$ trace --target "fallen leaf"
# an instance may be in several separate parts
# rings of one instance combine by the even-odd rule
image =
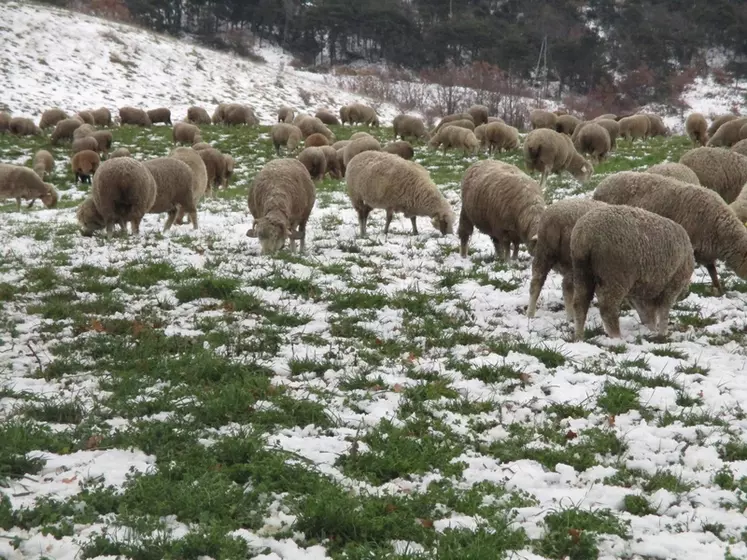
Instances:
[[[418,519],[418,521],[423,527],[428,528],[433,528],[434,524],[432,520],[428,519]]]
[[[609,415],[608,418],[608,423],[610,427],[614,427],[615,425],[616,419],[615,415]]]
[[[581,532],[581,530],[572,528],[568,530],[568,533],[571,537],[571,539],[574,544],[578,544],[580,540]]]
[[[89,437],[86,442],[85,447],[88,450],[94,449],[98,448],[103,440],[103,435],[97,434]]]
[[[72,483],[77,480],[77,475],[74,475],[74,476],[70,478],[66,478],[62,479],[62,482],[66,484],[68,484]]]
[[[146,331],[146,325],[140,322],[136,321],[134,321],[132,327],[132,332],[133,336],[139,336],[145,329]]]
[[[572,440],[578,437],[578,434],[575,432],[571,430],[569,430],[566,434],[566,436],[565,436],[567,440]]]
[[[396,393],[400,393],[404,391],[404,386],[400,384],[395,384],[393,388],[393,391]]]
[[[527,373],[522,372],[519,377],[521,382],[524,384],[528,384],[531,380],[531,376]]]
[[[105,328],[103,324],[97,319],[93,319],[91,323],[91,329],[98,333],[105,332]]]

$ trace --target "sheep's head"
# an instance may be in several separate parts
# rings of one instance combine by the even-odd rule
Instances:
[[[258,238],[261,246],[261,254],[266,255],[274,253],[280,250],[284,247],[286,238],[294,237],[284,221],[268,216],[256,220],[251,230],[246,233],[248,237]]]
[[[56,207],[59,198],[58,193],[54,186],[48,183],[44,183],[47,190],[40,198],[43,204],[48,208],[52,208]]]
[[[431,222],[434,228],[438,229],[442,235],[451,234],[454,232],[453,226],[456,217],[451,209],[447,210],[438,212],[432,217]]]
[[[592,163],[585,159],[586,158],[581,157],[581,160],[578,165],[575,165],[572,173],[574,177],[578,180],[582,182],[588,181],[592,175],[594,170]]]
[[[103,229],[105,225],[103,218],[99,213],[94,203],[92,198],[87,198],[84,202],[80,204],[76,212],[76,216],[78,221],[81,234],[88,237],[92,236],[95,231]]]

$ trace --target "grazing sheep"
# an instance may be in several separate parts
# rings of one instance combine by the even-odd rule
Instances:
[[[102,163],[93,180],[91,202],[86,201],[79,208],[77,215],[82,234],[88,236],[98,229],[106,229],[107,236],[110,240],[115,225],[119,224],[126,234],[126,222],[130,222],[133,234],[139,234],[139,227],[143,217],[155,203],[157,188],[154,178],[143,163],[131,158],[122,157],[112,158]]]
[[[609,120],[616,121],[618,120],[618,116],[614,114],[603,114],[593,119],[594,121],[605,120]]]
[[[101,153],[107,154],[111,148],[113,141],[113,136],[111,132],[104,130],[95,131],[91,136],[97,141],[98,147],[98,151]]]
[[[293,121],[295,112],[293,108],[287,106],[283,106],[278,109],[278,123],[289,123]]]
[[[345,174],[348,195],[358,215],[361,237],[365,237],[368,217],[372,209],[379,208],[387,210],[384,234],[388,234],[394,212],[403,212],[405,218],[410,218],[413,234],[418,234],[416,216],[431,216],[432,224],[444,235],[453,233],[454,211],[431,179],[427,170],[417,163],[405,160],[393,154],[369,151],[358,155],[350,161]]]
[[[727,203],[731,203],[738,197],[747,181],[747,158],[733,151],[723,148],[714,148],[707,147],[690,150],[680,158],[680,163],[685,165],[694,171],[701,185],[718,193]]]
[[[488,123],[495,122],[500,122],[506,124],[504,120],[502,118],[498,117],[492,117],[492,116],[488,118]]]
[[[227,162],[223,154],[218,150],[213,147],[197,151],[197,152],[202,159],[205,165],[208,178],[207,193],[213,196],[213,186],[217,188],[222,185],[227,185],[229,172],[226,166]]]
[[[95,118],[92,112],[83,110],[85,111],[78,111],[77,115],[84,123],[95,127]]]
[[[91,183],[91,176],[94,176],[101,163],[100,157],[96,151],[90,150],[84,150],[74,154],[71,160],[71,166],[76,178],[76,185],[79,181],[82,183]]]
[[[611,149],[616,149],[616,141],[620,134],[620,127],[619,123],[613,120],[607,119],[600,119],[592,121],[596,124],[600,126],[606,130],[609,133]]]
[[[555,130],[560,133],[566,134],[571,136],[576,128],[581,122],[581,120],[569,114],[559,115],[556,121]]]
[[[168,125],[172,125],[171,117],[171,113],[170,109],[163,107],[147,111],[147,114],[152,124],[160,123],[164,123]]]
[[[262,254],[270,254],[282,249],[287,238],[291,240],[291,250],[295,249],[295,240],[300,239],[300,252],[304,252],[305,246],[306,225],[315,202],[315,188],[307,170],[300,161],[293,159],[276,159],[266,164],[255,177],[249,189],[248,198],[248,206],[254,220],[252,227],[245,235],[259,239]]]
[[[347,139],[349,140],[344,140],[336,141],[332,146],[335,150],[339,150],[343,148],[352,142],[352,140]]]
[[[340,125],[340,122],[338,118],[328,110],[320,110],[315,113],[315,117],[319,120],[326,125]]]
[[[707,131],[707,135],[710,139],[718,130],[722,125],[733,120],[740,118],[738,115],[730,114],[726,114],[715,117],[712,122]]]
[[[452,121],[443,126],[440,130],[442,130],[448,126],[453,126],[467,129],[474,132],[475,126],[472,120],[464,119],[458,120]]]
[[[350,122],[352,124],[350,120],[350,110],[348,105],[340,107],[339,112],[341,125],[343,125],[344,126],[346,122]]]
[[[237,126],[238,125],[250,125],[248,126],[258,125],[259,121],[251,107],[243,104],[232,103],[226,105],[223,109],[221,122],[227,125]],[[214,122],[218,122],[213,118]]]
[[[707,128],[708,128],[707,122],[704,116],[700,113],[691,113],[687,118],[685,123],[687,135],[693,143],[695,145],[705,146],[708,140]]]
[[[667,162],[654,165],[650,167],[645,171],[648,173],[652,173],[675,179],[681,182],[700,186],[700,181],[694,171],[682,163]]]
[[[734,152],[747,157],[747,139],[744,140],[741,140],[737,143],[732,146],[730,150]]]
[[[46,174],[51,173],[54,168],[54,159],[51,153],[46,150],[39,150],[34,156],[32,163],[32,170],[43,180]]]
[[[219,103],[216,107],[212,116],[212,124],[221,124],[224,119],[225,111],[228,105],[224,103]]]
[[[131,157],[131,153],[130,152],[127,148],[121,147],[116,149],[110,154],[109,159],[115,158],[126,157]]]
[[[689,235],[694,251],[695,259],[698,264],[705,266],[711,278],[715,293],[720,294],[721,288],[715,264],[716,260],[722,260],[742,278],[747,278],[747,230],[727,204],[712,190],[679,182],[670,178],[648,173],[621,172],[607,177],[599,183],[593,195],[594,199],[613,204],[622,204],[639,207],[670,219],[682,225]]]
[[[550,129],[555,130],[557,123],[558,116],[551,112],[539,109],[536,109],[530,112],[530,122],[533,130],[542,129]]]
[[[353,103],[349,108],[348,118],[352,124],[365,124],[370,126],[379,127],[379,118],[375,110],[371,107],[358,103]]]
[[[119,109],[120,124],[125,125],[132,125],[144,127],[150,127],[152,123],[147,113],[143,110],[135,107],[126,106]]]
[[[481,105],[474,105],[467,109],[467,113],[471,115],[475,126],[478,126],[482,124],[487,124],[489,116],[489,110],[487,106]]]
[[[460,239],[460,253],[463,258],[467,258],[469,241],[475,227],[490,237],[494,245],[496,257],[507,261],[510,257],[510,245],[514,244],[514,260],[518,255],[518,243],[529,243],[536,234],[539,222],[545,207],[541,189],[535,181],[515,167],[491,160],[483,160],[470,166],[464,174],[461,186],[462,204],[457,231]]]
[[[190,169],[192,173],[192,191],[195,207],[204,195],[208,186],[208,179],[206,166],[197,151],[192,148],[184,147],[177,147],[168,156],[178,160],[186,164]],[[180,208],[175,222],[179,225],[183,224],[183,219],[185,212],[185,208]]]
[[[590,156],[593,162],[598,162],[605,158],[611,148],[611,140],[609,134],[605,128],[594,122],[584,124],[574,143],[573,141],[574,146],[579,153]]]
[[[392,123],[395,141],[398,136],[405,140],[411,137],[416,139],[429,140],[430,136],[422,120],[416,117],[403,114],[395,116]]]
[[[271,128],[270,135],[277,154],[280,155],[280,147],[285,146],[286,150],[292,152],[297,149],[303,137],[303,133],[297,126],[286,123],[280,123],[275,125]]]
[[[526,137],[523,148],[525,165],[529,172],[541,172],[540,188],[544,189],[549,173],[559,173],[566,170],[578,180],[584,182],[590,178],[593,172],[593,166],[582,156],[577,152],[568,136],[549,129],[542,128],[530,132]]]
[[[189,166],[185,163],[175,158],[167,157],[162,157],[147,161],[143,164],[153,177],[156,185],[156,198],[147,212],[153,214],[167,213],[168,217],[163,229],[164,233],[170,229],[180,212],[189,216],[194,229],[198,228],[197,214],[193,191],[194,176]]]
[[[397,142],[392,142],[386,145],[383,149],[384,152],[391,153],[397,155],[406,160],[411,160],[414,156],[414,150],[412,146],[409,142],[403,141],[395,141]]]
[[[95,132],[95,126],[87,124],[83,124],[79,127],[73,131],[73,140],[74,140],[90,136]]]
[[[493,122],[483,125],[483,127],[481,144],[483,148],[487,147],[488,151],[491,155],[496,151],[500,152],[513,150],[519,148],[519,139],[518,130],[502,122]]]
[[[231,155],[225,154],[223,156],[224,159],[225,171],[222,184],[223,188],[227,188],[232,177],[234,172],[235,161]]]
[[[326,163],[327,159],[325,153],[318,147],[307,147],[298,154],[297,158],[306,168],[314,181],[321,181],[326,173]]]
[[[642,115],[648,119],[649,123],[648,135],[649,137],[660,136],[668,136],[669,132],[667,128],[662,119],[657,115],[647,113]]]
[[[480,143],[474,133],[474,132],[466,128],[455,126],[450,123],[441,129],[430,139],[429,146],[436,150],[440,145],[445,153],[448,148],[462,149],[465,156],[470,155],[475,155],[479,149]]]
[[[9,133],[21,136],[32,136],[41,134],[41,130],[30,118],[17,117],[13,117],[10,122],[9,127]]]
[[[79,138],[75,139],[72,144],[72,155],[80,152],[86,150],[97,152],[99,151],[99,145],[97,140],[92,136],[85,136],[87,137]]]
[[[181,144],[192,145],[202,141],[200,129],[195,125],[185,122],[178,122],[173,125],[172,134],[172,140],[173,144]]]
[[[82,121],[72,118],[58,122],[50,138],[51,143],[54,145],[58,144],[61,140],[72,141],[74,136],[73,136],[76,129],[83,125]]]
[[[351,141],[351,142],[360,138],[376,138],[367,132],[361,131],[360,131],[351,135],[348,140]]]
[[[366,151],[381,151],[381,146],[377,139],[370,136],[360,137],[353,140],[348,145],[343,148],[343,169],[346,170],[351,160],[359,154]]]
[[[188,108],[187,115],[187,120],[190,124],[201,125],[208,125],[213,124],[209,114],[204,108],[196,106],[192,106]]]
[[[318,119],[314,117],[304,116],[304,117],[295,122],[295,124],[301,131],[304,139],[305,139],[313,134],[318,133],[322,135],[330,141],[334,141],[334,135],[329,128]]]
[[[578,219],[571,235],[571,258],[573,267],[575,335],[576,340],[582,340],[589,307],[595,291],[605,332],[609,337],[620,338],[619,313],[623,300],[628,299],[646,327],[662,336],[667,335],[669,312],[681,293],[688,289],[694,268],[693,250],[687,233],[681,225],[669,219],[643,209],[623,206],[603,206],[589,211]]]
[[[444,116],[439,122],[437,126],[430,132],[430,136],[433,136],[444,127],[449,123],[464,120],[468,120],[474,122],[472,115],[468,113],[459,113],[457,114],[452,114]]]
[[[620,132],[621,137],[627,140],[644,139],[648,137],[651,124],[651,121],[644,115],[639,114],[622,118],[619,122]]]
[[[0,133],[4,133],[9,131],[10,125],[12,118],[10,114],[6,112],[0,111]]]
[[[331,178],[338,179],[342,179],[343,176],[337,150],[330,146],[322,146],[321,149],[325,156],[326,162],[326,171],[330,176]]]
[[[204,149],[210,148],[213,147],[209,144],[204,142],[199,142],[197,143],[192,145],[191,147],[193,150],[198,151]]]
[[[317,147],[330,145],[328,139],[323,135],[319,133],[315,133],[308,136],[305,140],[305,147]]]
[[[747,122],[747,117],[743,118],[737,118],[725,123],[712,135],[710,137],[707,143],[707,147],[730,147],[741,140],[740,133],[741,129]]]
[[[94,125],[101,126],[111,126],[112,120],[111,112],[108,108],[104,107],[100,107],[100,108],[90,111],[94,119]]]
[[[20,211],[22,199],[33,201],[37,198],[41,199],[46,208],[54,208],[58,200],[58,193],[52,185],[44,182],[35,171],[27,167],[7,164],[0,164],[0,199],[15,199],[17,204],[17,211]]]
[[[40,119],[39,126],[40,129],[45,129],[50,128],[56,126],[58,122],[68,118],[67,113],[61,109],[57,108],[53,108],[44,111]]]

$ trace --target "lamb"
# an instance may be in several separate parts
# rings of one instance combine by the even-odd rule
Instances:
[[[584,198],[562,200],[548,206],[542,214],[535,236],[531,240],[534,244],[529,304],[527,310],[527,316],[531,318],[535,317],[538,298],[550,270],[554,270],[561,275],[564,306],[568,320],[573,322],[573,274],[570,250],[570,240],[572,231],[578,219],[589,211],[606,205],[606,203]]]
[[[6,112],[0,111],[0,133],[4,133],[9,131],[10,125],[12,118],[10,114]]]
[[[740,135],[741,128],[747,123],[747,117],[743,118],[737,118],[725,123],[712,135],[710,137],[707,143],[707,147],[730,147],[741,140]]]
[[[225,106],[223,109],[221,122],[227,125],[247,125],[251,126],[260,124],[252,108],[247,105],[232,103]]]
[[[741,140],[735,144],[731,147],[731,151],[744,156],[747,156],[747,139]]]
[[[467,258],[469,240],[475,228],[489,236],[493,242],[497,259],[508,260],[510,256],[510,245],[514,244],[514,260],[518,255],[518,246],[520,242],[529,243],[535,235],[545,206],[540,187],[534,180],[514,166],[491,160],[483,160],[470,166],[464,174],[461,186],[462,204],[457,231],[460,239],[460,253],[463,258]]]
[[[613,120],[607,119],[600,119],[592,121],[595,123],[605,129],[609,133],[611,149],[615,149],[617,139],[620,135],[620,127],[619,123]]]
[[[296,150],[303,137],[302,131],[295,125],[284,123],[280,123],[275,125],[271,128],[270,135],[277,154],[280,155],[280,147],[285,146],[288,151],[292,152]]]
[[[669,163],[662,163],[651,166],[645,171],[648,173],[652,173],[675,179],[684,183],[700,186],[700,181],[694,171],[685,165],[681,163],[667,162]]]
[[[581,122],[581,120],[571,115],[565,114],[557,117],[555,128],[556,131],[571,136],[576,128]]]
[[[176,159],[186,164],[192,172],[192,191],[195,207],[207,190],[208,184],[208,179],[207,170],[204,161],[194,149],[186,147],[179,147],[172,150],[169,157]],[[183,223],[183,217],[185,212],[184,208],[181,208],[176,218],[176,223],[180,225]]]
[[[61,141],[72,141],[74,132],[78,128],[84,123],[74,118],[70,118],[58,122],[51,136],[50,140],[53,145],[57,144]]]
[[[544,189],[549,173],[559,173],[564,170],[569,172],[578,180],[584,182],[590,178],[593,172],[593,166],[582,156],[577,152],[568,136],[549,129],[538,129],[528,133],[523,146],[525,165],[529,172],[537,171],[541,173],[540,188]]]
[[[644,139],[648,137],[650,132],[651,122],[645,115],[638,114],[622,118],[619,122],[620,132],[620,136],[625,139],[629,139],[632,141],[639,138]]]
[[[642,115],[648,119],[649,123],[648,135],[649,137],[660,136],[668,136],[669,132],[666,126],[661,118],[657,115],[646,113]]]
[[[41,134],[41,130],[30,118],[17,117],[13,117],[10,122],[9,127],[9,133],[21,136],[32,136]]]
[[[164,123],[168,125],[172,125],[171,117],[171,113],[170,109],[163,107],[158,108],[147,111],[147,114],[152,124],[160,123]]]
[[[555,130],[557,123],[558,116],[551,112],[539,109],[536,109],[530,112],[530,120],[533,130],[542,129],[550,129]]]
[[[139,227],[143,217],[152,207],[156,199],[157,188],[154,178],[143,163],[131,158],[112,158],[102,163],[93,180],[91,200],[84,202],[78,210],[77,215],[82,234],[88,236],[98,229],[106,228],[107,239],[111,239],[115,224],[119,224],[126,234],[126,222],[130,222],[133,234],[139,234]]]
[[[317,147],[330,145],[328,139],[323,135],[319,133],[315,133],[308,136],[305,140],[305,147]]]
[[[359,103],[355,103],[349,106],[349,110],[348,117],[351,123],[360,124],[366,124],[370,126],[379,127],[379,118],[375,110],[371,107]]]
[[[584,125],[573,144],[577,151],[582,154],[586,154],[590,155],[593,162],[598,162],[604,159],[611,148],[611,140],[609,134],[605,128],[594,122],[591,122]]]
[[[474,123],[473,117],[468,113],[460,113],[456,114],[452,114],[444,116],[439,122],[437,126],[430,132],[430,136],[433,136],[444,127],[448,124],[452,122],[463,120],[470,120]]]
[[[151,173],[156,185],[156,196],[154,202],[146,213],[157,214],[166,212],[168,217],[163,229],[164,233],[170,229],[177,217],[177,213],[188,214],[194,230],[198,227],[196,206],[193,189],[194,176],[189,166],[178,159],[170,157],[162,157],[144,162],[144,166]]]
[[[318,119],[314,117],[306,116],[297,121],[296,125],[301,131],[304,139],[316,133],[321,134],[330,141],[334,141],[334,135],[329,128]]]
[[[39,129],[45,129],[55,127],[60,121],[68,118],[68,115],[62,109],[56,108],[45,110],[42,114],[39,124]]]
[[[326,171],[333,179],[342,179],[343,176],[337,150],[330,146],[322,146],[321,149],[325,156],[326,162]]]
[[[90,136],[96,131],[93,125],[86,124],[82,124],[80,127],[76,128],[73,132],[73,138],[74,140]]]
[[[488,107],[481,105],[472,105],[466,112],[471,115],[475,126],[488,123],[489,111]]]
[[[305,167],[314,181],[319,181],[323,179],[326,172],[326,161],[327,161],[325,153],[319,147],[307,147],[298,154],[297,158]]]
[[[397,141],[387,144],[383,149],[383,151],[397,155],[406,160],[411,160],[414,156],[414,150],[412,146],[409,142],[403,141]]]
[[[741,155],[725,148],[714,148],[706,147],[691,150],[687,152],[680,158],[680,162],[690,168],[697,176],[701,185],[714,191],[720,195],[726,203],[732,203],[739,195],[747,180],[747,157]]]
[[[79,111],[76,116],[82,120],[84,124],[89,124],[87,125],[95,126],[95,118],[92,112],[84,110],[85,111]]]
[[[328,110],[321,110],[316,112],[315,117],[319,120],[326,125],[340,125],[340,122],[338,118]]]
[[[476,154],[480,144],[473,132],[469,129],[453,126],[450,124],[440,129],[436,134],[429,142],[430,147],[436,149],[440,146],[442,146],[444,154],[448,148],[461,148],[465,156]]]
[[[116,149],[110,154],[109,159],[124,157],[131,157],[131,153],[130,152],[127,148],[121,147]]]
[[[100,107],[100,108],[90,111],[94,119],[94,124],[100,126],[111,126],[112,122],[112,118],[111,113],[109,109],[105,107]]]
[[[0,199],[15,199],[17,204],[17,212],[21,207],[21,199],[30,200],[32,204],[35,199],[39,198],[47,208],[55,208],[59,197],[58,193],[52,185],[44,182],[34,170],[21,166],[6,164],[0,164]]]
[[[200,129],[195,125],[185,122],[178,122],[173,126],[172,135],[172,142],[175,144],[183,144],[192,145],[202,141]]]
[[[104,130],[95,131],[91,136],[97,141],[98,147],[98,152],[106,154],[110,150],[113,142],[113,136],[111,132]]]
[[[281,249],[289,237],[292,251],[295,247],[295,240],[300,239],[300,253],[305,250],[306,225],[315,202],[316,194],[314,184],[302,163],[294,159],[276,159],[266,164],[254,178],[248,194],[248,207],[255,221],[246,236],[259,238],[262,254],[271,254]]]
[[[340,107],[339,112],[341,124],[341,125],[345,126],[343,125],[347,122],[353,123],[350,120],[350,109],[348,105]]]
[[[429,140],[430,136],[422,120],[416,117],[403,114],[395,116],[392,123],[395,141],[399,135],[404,141],[411,137],[416,139]]]
[[[607,177],[599,183],[593,195],[594,199],[613,204],[622,204],[639,207],[670,219],[682,225],[689,235],[694,250],[695,262],[706,267],[709,273],[716,295],[722,292],[715,264],[716,260],[722,260],[742,278],[747,278],[747,230],[734,213],[714,191],[701,187],[682,183],[670,178],[648,173],[621,172]]]
[[[294,115],[294,109],[287,106],[283,106],[278,109],[278,123],[289,123],[293,121]]]
[[[485,125],[480,125],[485,127],[482,132],[483,138],[481,142],[482,146],[488,148],[488,152],[492,155],[495,151],[499,152],[513,150],[519,148],[519,139],[518,130],[514,127],[509,126],[502,122],[492,122]]]
[[[208,125],[213,124],[209,114],[204,108],[196,106],[192,106],[188,108],[186,121],[191,124],[200,125]]]
[[[153,125],[147,113],[143,110],[135,107],[126,106],[119,109],[120,124],[125,125],[132,125],[144,127],[149,127]]]
[[[351,160],[359,154],[366,151],[381,151],[381,144],[374,138],[369,136],[367,137],[363,137],[352,140],[350,144],[343,148],[343,169],[347,169]]]
[[[432,181],[426,169],[414,162],[405,160],[396,155],[383,152],[368,151],[358,155],[349,162],[345,175],[348,195],[358,215],[361,237],[365,237],[368,217],[372,209],[381,208],[386,210],[386,221],[383,234],[388,234],[394,212],[403,212],[406,218],[410,218],[414,234],[418,234],[416,216],[430,216],[433,224],[444,235],[453,232],[454,212],[450,205]]]
[[[90,150],[84,150],[74,154],[71,161],[71,166],[76,179],[76,185],[79,181],[82,183],[91,183],[91,176],[94,176],[101,163],[100,157],[96,151]]]
[[[46,150],[39,150],[34,156],[32,163],[32,170],[43,180],[46,174],[51,173],[54,168],[54,160],[52,154]]]
[[[695,145],[705,146],[708,140],[707,128],[708,128],[707,122],[704,116],[700,113],[692,113],[688,115],[685,123],[687,135],[693,143]]]
[[[205,165],[208,178],[207,193],[213,196],[213,185],[217,188],[221,185],[227,185],[229,173],[226,164],[227,162],[223,154],[218,150],[214,148],[209,148],[197,151],[197,152],[202,159]]]
[[[738,115],[730,114],[724,114],[714,118],[712,122],[707,131],[707,135],[710,139],[718,130],[722,125],[735,119],[740,118]]]
[[[99,145],[97,140],[92,136],[88,136],[81,138],[75,139],[72,144],[72,154],[75,154],[85,150],[99,152]]]
[[[638,313],[642,323],[663,337],[667,334],[669,312],[681,293],[688,289],[694,268],[693,250],[687,233],[683,227],[674,221],[640,208],[620,206],[603,206],[589,211],[578,219],[572,233],[570,242],[573,277],[575,332],[576,340],[583,340],[587,313],[595,291],[605,332],[609,337],[620,338],[619,315],[621,303],[627,298]]]

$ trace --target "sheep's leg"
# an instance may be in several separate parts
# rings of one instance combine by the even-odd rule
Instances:
[[[196,230],[198,229],[198,225],[197,212],[196,210],[189,212],[189,217],[191,222],[193,226],[193,229]]]
[[[411,219],[412,227],[412,231],[414,235],[418,235],[418,232],[416,220],[416,216],[413,216],[409,219]]]
[[[648,302],[630,298],[629,301],[630,303],[638,313],[641,323],[654,333],[657,329],[657,309]]]
[[[493,242],[496,253],[496,258],[500,253],[500,258],[505,262],[509,261],[511,252],[511,243],[510,239],[506,238],[501,239],[497,237],[492,237]]]
[[[173,224],[177,214],[178,209],[174,209],[170,211],[169,210],[167,220],[164,227],[163,232],[165,232],[169,230]]]
[[[392,220],[393,218],[393,210],[387,207],[386,212],[386,218],[384,230],[384,236],[388,235],[389,228]]]
[[[574,290],[572,273],[563,276],[562,283],[563,298],[566,315],[568,321],[573,322],[574,315],[573,314],[573,304]]]
[[[619,323],[619,314],[624,292],[619,285],[603,285],[598,292],[598,303],[604,329],[608,337],[613,338],[621,338]]]
[[[460,239],[460,256],[465,259],[468,255],[468,248],[469,240],[474,230],[474,226],[468,217],[463,207],[461,208],[459,222],[457,232]]]
[[[28,209],[32,208],[36,200],[34,197],[33,199],[31,199],[27,206]]]
[[[715,263],[706,264],[706,268],[710,276],[712,283],[714,295],[719,296],[723,295],[722,287],[720,283]]]
[[[299,247],[299,252],[304,254],[305,250],[305,246],[306,226],[306,222],[300,223],[298,228],[300,240]]]
[[[372,208],[371,208],[363,204],[360,208],[356,208],[357,211],[361,237],[366,237],[367,233],[367,220]]]
[[[530,297],[527,312],[527,316],[532,319],[536,313],[537,302],[547,276],[552,266],[546,266],[545,262],[540,262],[539,259],[534,259],[532,266],[532,276],[530,284]]]
[[[17,212],[20,212],[21,208],[21,199],[20,197],[16,197],[17,208]]]
[[[593,275],[583,269],[585,263],[580,266],[574,265],[573,277],[574,297],[573,305],[574,313],[575,340],[584,340],[584,329],[589,308],[596,287]]]
[[[106,225],[106,234],[107,240],[111,240],[114,228],[114,223],[110,222],[109,221]]]
[[[132,230],[132,234],[135,235],[139,235],[139,229],[140,223],[142,218],[135,218],[137,219],[132,219],[130,222]]]
[[[544,191],[545,184],[546,184],[549,173],[549,169],[544,169],[541,175],[540,184],[539,183],[540,189],[540,190]]]
[[[511,258],[514,260],[518,260],[519,247],[520,243],[518,241],[514,241],[513,244],[514,250]]]
[[[176,225],[183,225],[184,221],[184,216],[185,214],[183,208],[179,207],[175,220]]]

